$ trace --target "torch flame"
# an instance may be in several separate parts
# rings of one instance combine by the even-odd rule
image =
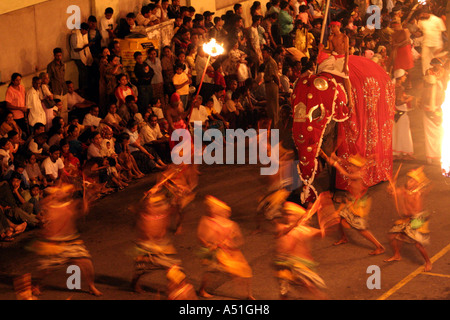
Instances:
[[[220,45],[218,44],[214,38],[213,37],[210,41],[210,42],[203,44],[203,51],[209,55],[214,57],[220,55],[224,52],[224,48]]]
[[[418,0],[418,3],[422,5],[426,5],[427,3],[427,1],[425,0]]]
[[[442,128],[443,132],[441,144],[441,166],[443,175],[450,177],[450,128],[449,130],[450,122],[450,82],[445,93],[445,99],[442,105]]]

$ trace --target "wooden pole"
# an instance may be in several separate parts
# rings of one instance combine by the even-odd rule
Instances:
[[[206,63],[205,68],[202,75],[197,92],[191,104],[188,119],[188,123],[187,123],[189,126],[189,123],[191,115],[193,109],[193,105],[194,105],[197,99],[201,89],[208,66],[210,61],[211,55],[208,54],[207,62]]]
[[[327,0],[327,2],[325,12],[324,18],[322,24],[322,28],[321,32],[320,43],[322,43],[324,38],[325,30],[327,22],[329,10],[330,2],[330,0]]]

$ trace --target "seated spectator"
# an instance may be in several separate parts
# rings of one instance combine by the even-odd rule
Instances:
[[[54,145],[49,148],[49,155],[42,163],[41,167],[48,184],[52,185],[58,182],[62,175],[64,167],[64,163],[60,157],[61,154],[59,146]]]
[[[86,162],[83,166],[83,177],[85,182],[89,183],[88,187],[92,193],[97,195],[98,198],[111,193],[114,192],[114,189],[107,187],[107,170],[108,164],[106,158],[98,157],[96,158],[92,158],[86,161]]]
[[[35,185],[39,185],[45,187],[47,186],[47,181],[42,174],[41,168],[37,162],[37,160],[36,155],[32,154],[30,154],[26,162],[25,167],[26,172],[30,181],[30,184]]]
[[[94,158],[102,158],[102,153],[101,148],[102,150],[102,144],[101,146],[102,139],[101,134],[97,131],[95,131],[91,133],[90,143],[87,150],[87,158],[88,160]]]
[[[42,132],[35,136],[30,142],[28,146],[28,151],[35,155],[36,158],[38,162],[42,161],[43,160],[47,157],[46,154],[47,150],[46,148],[46,144],[48,137],[46,133]]]
[[[134,158],[131,154],[129,147],[130,136],[127,132],[122,132],[118,137],[115,145],[115,149],[118,156],[119,162],[126,175],[129,180],[135,179],[139,179],[145,176],[145,174],[141,172]]]
[[[112,157],[117,159],[118,156],[115,151],[115,140],[114,136],[113,131],[109,126],[105,126],[102,128],[101,135],[102,139],[101,144],[101,151],[102,157]]]
[[[125,104],[124,104],[117,109],[117,113],[121,118],[124,123],[128,123],[129,120],[134,119],[134,115],[139,112],[138,111],[138,107],[136,103],[135,102],[135,97],[131,95],[132,96],[127,96],[125,99]]]
[[[139,135],[144,146],[148,146],[155,150],[161,159],[165,162],[170,162],[170,151],[168,137],[164,136],[161,131],[156,115],[150,115],[148,120],[145,124],[139,131]]]
[[[208,99],[206,105],[205,105],[208,116],[207,125],[207,129],[212,128],[219,129],[222,133],[223,135],[225,132],[225,128],[228,128],[229,124],[214,108],[214,102],[213,98],[209,98],[211,99]]]
[[[90,109],[89,113],[84,117],[83,124],[85,127],[85,132],[90,132],[95,131],[99,128],[101,124],[105,123],[105,120],[99,117],[99,108],[97,105],[93,105]]]
[[[68,91],[65,96],[67,100],[67,106],[70,116],[77,116],[81,122],[84,116],[88,111],[94,104],[94,102],[87,100],[79,95],[75,90],[73,82],[69,81],[66,81]]]
[[[129,147],[131,154],[134,158],[141,172],[145,173],[145,174],[153,172],[156,169],[163,169],[167,166],[159,157],[153,149],[144,147],[141,143],[141,140],[139,136],[138,127],[138,123],[134,120],[130,120],[124,132],[128,133],[130,137],[129,142]]]
[[[25,161],[27,160],[19,160],[21,161],[16,160],[14,163],[14,169],[7,172],[4,177],[4,180],[10,180],[10,178],[14,175],[15,175],[21,178],[21,185],[22,189],[26,190],[30,188],[30,180],[26,170],[25,171],[26,166]]]
[[[117,107],[115,104],[111,104],[108,109],[108,113],[104,119],[105,120],[105,124],[113,129],[114,133],[118,134],[118,133],[122,132],[126,124],[122,119],[117,113]]]
[[[124,188],[128,186],[128,184],[121,176],[119,172],[116,167],[117,163],[115,159],[112,157],[108,157],[107,160],[107,174],[108,184],[113,187],[120,189],[118,190],[123,190]]]
[[[68,176],[69,180],[75,180],[80,178],[81,176],[81,163],[79,159],[73,155],[70,151],[70,145],[68,140],[64,139],[62,139],[59,144],[61,152],[61,158],[63,162],[65,174]]]
[[[37,218],[33,213],[33,205],[24,201],[22,203],[23,198],[21,194],[21,177],[16,174],[13,174],[9,181],[4,181],[0,183],[0,206],[6,209],[5,211],[6,217],[14,223],[19,224],[26,222],[28,227],[33,227],[37,226],[39,222]]]
[[[84,158],[84,150],[83,143],[78,139],[80,134],[80,131],[77,125],[72,124],[68,126],[67,135],[67,140],[69,144],[69,149],[70,153],[77,157],[81,162]]]
[[[43,193],[40,186],[41,185],[35,184],[31,186],[29,192],[27,189],[23,194],[24,199],[29,203],[33,204],[33,213],[39,220],[40,218],[41,209],[40,202],[43,196]]]
[[[47,143],[49,147],[50,146],[55,145],[59,145],[59,142],[64,138],[65,134],[64,126],[58,121],[56,121],[49,130],[48,135],[49,138]],[[54,119],[58,119],[60,117],[58,117]]]
[[[23,133],[21,129],[18,125],[14,119],[14,115],[10,110],[6,115],[5,121],[1,124],[0,129],[0,136],[6,138],[9,131],[14,130],[18,133],[21,138],[23,134]]]
[[[2,167],[2,168],[1,172],[3,177],[9,170],[10,170],[14,168],[13,162],[14,158],[11,152],[11,145],[10,141],[6,138],[0,138],[0,159]]]
[[[30,134],[26,141],[24,145],[25,149],[29,149],[28,148],[30,142],[33,138],[41,133],[45,133],[45,125],[42,123],[36,122],[32,129],[32,134]]]
[[[14,130],[12,130],[8,132],[7,137],[11,144],[11,151],[13,155],[19,154],[18,153],[20,148],[21,151],[25,142],[20,137],[18,132]]]
[[[9,242],[14,241],[14,236],[15,236],[25,231],[26,227],[27,227],[27,223],[25,222],[19,225],[17,225],[11,222],[7,217],[5,213],[5,209],[1,205],[0,208],[0,241],[2,241]]]
[[[202,127],[206,127],[206,122],[208,119],[208,112],[205,107],[205,106],[202,105],[203,100],[202,96],[198,95],[197,99],[193,104],[193,106],[190,117],[190,125],[193,130],[195,120],[196,121],[200,121],[202,123]]]

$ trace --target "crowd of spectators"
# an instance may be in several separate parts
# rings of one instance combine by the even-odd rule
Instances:
[[[39,227],[40,202],[47,188],[63,181],[96,185],[100,196],[126,188],[130,182],[153,172],[164,170],[171,161],[169,138],[178,120],[170,110],[174,108],[190,130],[194,121],[201,121],[203,128],[238,129],[273,127],[282,129],[281,139],[291,140],[292,113],[289,99],[295,80],[301,76],[315,71],[326,1],[314,0],[269,1],[264,7],[256,0],[250,8],[251,21],[244,21],[243,6],[238,4],[221,16],[209,11],[199,12],[193,7],[180,6],[179,0],[153,0],[136,12],[130,12],[124,17],[116,17],[113,8],[107,8],[101,17],[90,16],[70,37],[70,57],[76,64],[79,75],[77,91],[72,81],[66,81],[62,48],[53,49],[54,59],[48,64],[47,71],[32,79],[32,87],[27,89],[21,84],[22,74],[13,73],[6,95],[6,105],[0,127],[1,192],[0,197],[0,233],[2,240],[11,240],[26,228]],[[437,25],[445,21],[445,1],[431,1],[427,20],[422,9],[412,10],[415,4],[409,0],[370,1],[366,5],[377,4],[381,10],[381,28],[368,28],[367,21],[371,14],[361,15],[361,9],[354,1],[332,0],[327,21],[341,21],[342,31],[349,36],[349,54],[371,58],[389,73],[396,71],[391,53],[398,46],[410,45],[413,62],[418,61],[425,50],[426,60],[437,49],[424,40],[431,24],[429,20],[430,12]],[[146,53],[134,53],[135,65],[132,73],[124,70],[119,39],[131,38],[139,27],[152,26],[170,19],[174,20],[174,35],[170,45],[162,48],[150,47]],[[225,53],[209,60],[202,46],[212,38],[225,47]],[[279,120],[268,107],[274,106],[281,111]],[[203,83],[198,96],[197,91],[204,73]],[[329,30],[325,28],[325,41]]]

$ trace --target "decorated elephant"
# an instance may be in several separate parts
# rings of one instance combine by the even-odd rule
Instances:
[[[322,149],[326,153],[335,152],[340,158],[347,159],[351,156],[356,154],[365,158],[376,158],[376,165],[366,171],[363,177],[364,184],[368,187],[389,179],[392,174],[392,130],[394,121],[395,103],[395,87],[386,72],[376,63],[364,57],[349,56],[349,75],[352,91],[349,95],[345,90],[343,79],[337,76],[325,72],[300,78],[296,81],[291,98],[293,109],[293,137],[299,156],[298,172],[303,184],[301,199],[303,203],[314,201],[318,193],[313,183],[319,171],[319,155]],[[348,179],[337,172],[335,184],[336,189],[348,190]],[[347,98],[353,99],[353,110],[348,109]]]

